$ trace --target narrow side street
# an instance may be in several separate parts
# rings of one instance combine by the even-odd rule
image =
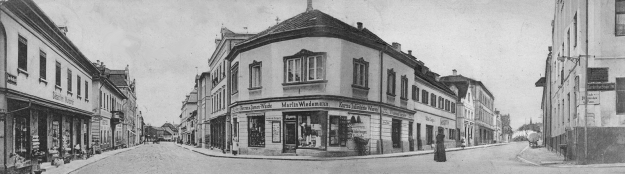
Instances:
[[[621,173],[625,172],[625,168],[564,168],[538,167],[519,162],[515,157],[517,153],[527,146],[527,142],[513,143],[507,145],[477,149],[452,152],[447,153],[448,163],[437,163],[432,160],[432,155],[392,158],[330,161],[296,161],[274,160],[260,160],[221,158],[210,157],[179,147],[172,143],[163,142],[159,144],[147,144],[126,152],[115,155],[84,167],[71,173],[113,173],[117,174],[122,173],[299,173],[303,172],[308,173],[533,173]]]

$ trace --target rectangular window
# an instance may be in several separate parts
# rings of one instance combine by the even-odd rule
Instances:
[[[348,121],[346,116],[330,116],[329,135],[329,141],[330,139],[329,145],[332,146],[346,146],[347,138]]]
[[[68,94],[71,94],[72,92],[72,72],[68,67],[67,74],[67,82]]]
[[[368,87],[368,69],[369,63],[367,62],[362,58],[358,59],[354,59],[353,76],[353,85],[356,86],[366,88]]]
[[[444,103],[444,102],[443,98],[439,96],[438,99],[438,108],[440,109],[444,109],[445,108]]]
[[[619,114],[625,114],[625,78],[621,77],[623,78],[616,78],[616,91],[617,95],[616,108],[616,113]]]
[[[320,115],[312,113],[299,113],[295,115],[286,115],[286,118],[293,118],[297,119],[297,127],[296,129],[298,142],[297,143],[297,147],[302,148],[320,148],[325,145],[322,141],[322,136],[326,121],[325,115],[320,116]],[[335,116],[331,116],[332,118],[336,118],[332,121],[339,124],[330,127],[331,131],[331,138],[332,145],[336,145],[345,146],[347,138],[347,117],[343,116],[341,117]]]
[[[89,85],[88,81],[85,81],[84,85],[85,83],[85,101],[88,101],[89,99]]]
[[[261,68],[262,64],[263,63],[254,61],[251,65],[250,63],[250,88],[260,88],[261,86],[261,76],[262,78],[261,72]]]
[[[264,147],[265,145],[265,117],[263,116],[251,116],[253,117],[248,117],[248,142],[249,147]]]
[[[451,102],[451,113],[455,113],[456,111],[456,106],[454,102]]]
[[[99,101],[100,105],[99,103],[100,108],[103,108],[103,100],[104,102],[103,98],[103,94],[101,90],[100,92],[100,96],[99,94],[100,98],[99,96],[100,103]]]
[[[308,78],[307,81],[323,80],[324,74],[324,69],[322,56],[309,56],[311,57],[307,57],[306,62],[307,68],[307,74]]]
[[[61,86],[61,66],[60,62],[57,61],[56,63],[55,76],[56,80],[55,78],[55,85],[59,87]]]
[[[571,36],[570,31],[571,33],[570,29],[568,30],[567,31],[567,44],[566,42],[567,46],[566,44],[567,48],[566,46],[567,51],[567,55],[565,56],[571,56],[570,52],[571,50]]]
[[[621,36],[625,35],[625,0],[616,0],[615,7],[616,5],[615,13],[616,11],[615,18],[616,16],[615,23],[615,33],[617,36]]]
[[[401,142],[401,120],[396,119],[392,119],[391,132],[392,130],[392,144],[393,148],[400,148],[402,143]]]
[[[405,100],[409,99],[407,98],[408,94],[408,80],[406,76],[404,75],[402,76],[401,77],[401,91],[400,91],[401,93],[400,98],[404,100]]]
[[[27,51],[27,41],[24,37],[20,36],[18,38],[18,69],[20,69],[24,71],[27,71],[27,58],[28,60]]]
[[[393,69],[389,69],[387,72],[387,94],[390,95],[395,96],[396,81],[395,77],[395,73]]]
[[[235,67],[231,69],[231,74],[232,78],[231,83],[232,83],[231,88],[231,93],[233,94],[238,93],[238,78],[239,80],[238,73],[238,65],[235,66]]]
[[[422,95],[421,93],[422,97],[422,100],[421,100],[424,104],[428,104],[429,100],[429,94],[426,90],[422,90]]]
[[[293,59],[287,60],[287,82],[300,82],[302,81],[301,76],[301,58],[297,58]]]
[[[437,103],[436,101],[437,99],[435,94],[431,94],[430,96],[431,102],[430,104],[432,107],[436,107]]]
[[[47,66],[46,53],[42,51],[40,51],[40,63],[39,61],[40,69],[39,67],[40,77],[41,79],[45,80],[47,79],[46,75],[47,71]]]
[[[79,76],[77,76],[77,89],[76,87],[77,91],[77,97],[80,98],[81,98],[81,77]]]
[[[568,118],[567,122],[571,123],[570,122],[571,118],[571,106],[570,97],[570,93],[568,93],[567,96],[567,107],[568,105],[567,112]]]
[[[418,101],[419,95],[419,88],[417,88],[414,84],[412,87],[412,100],[417,101]]]

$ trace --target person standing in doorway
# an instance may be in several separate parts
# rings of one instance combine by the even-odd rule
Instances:
[[[444,140],[445,136],[444,133],[444,129],[441,127],[439,127],[438,133],[436,136],[436,146],[435,151],[434,160],[438,162],[445,162],[446,160],[445,148],[444,144]]]

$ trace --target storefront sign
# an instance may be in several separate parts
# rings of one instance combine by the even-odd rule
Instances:
[[[70,97],[66,97],[64,96],[60,93],[56,91],[54,91],[53,94],[53,99],[66,103],[72,105],[74,104],[74,100]]]
[[[403,112],[401,112],[394,110],[386,108],[382,108],[382,113],[384,114],[400,117],[404,118],[411,119],[411,117],[409,117],[409,115]]]
[[[600,104],[600,92],[598,91],[589,91],[588,94],[588,104],[595,105],[596,105]],[[584,96],[582,96],[582,105],[585,101],[586,97]]]
[[[436,121],[434,119],[427,116],[425,116],[426,121],[434,123]]]
[[[608,91],[615,90],[615,83],[589,83],[588,86],[588,90],[591,91]]]
[[[366,111],[373,112],[379,112],[379,107],[375,106],[362,104],[354,103],[343,102],[339,102],[338,107],[340,108],[349,109]]]
[[[602,67],[604,68],[588,68],[588,82],[608,82],[608,68],[606,67]]]
[[[272,124],[272,142],[275,143],[280,143],[281,141],[281,125],[279,121],[273,121]]]
[[[293,102],[282,102],[281,104],[283,108],[298,108],[315,107],[327,107],[329,106],[328,102],[318,101],[297,101]]]
[[[266,115],[265,120],[270,121],[281,121],[282,119],[282,117],[280,116],[267,116]]]

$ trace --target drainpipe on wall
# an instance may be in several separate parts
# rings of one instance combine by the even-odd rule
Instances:
[[[588,108],[587,110],[588,104],[588,78],[587,73],[586,74],[584,79],[585,83],[585,95],[586,99],[584,103],[584,132],[584,144],[585,142],[584,149],[584,153],[585,153],[584,157],[583,164],[587,164],[588,156],[588,145],[587,120]],[[589,13],[588,15],[589,7],[589,2],[590,1],[586,0],[586,40],[586,56],[587,54],[585,61],[585,70],[582,72],[588,72],[588,60],[590,56],[589,52],[588,54],[589,49],[588,34],[589,36],[588,26],[589,22],[588,19]]]
[[[379,112],[380,116],[379,127],[380,151],[380,155],[384,153],[383,141],[382,136],[382,122],[383,120],[382,115],[383,91],[383,82],[382,84],[383,78],[383,57],[384,51],[386,51],[388,47],[386,44],[384,47],[384,50],[380,50],[379,59],[380,57],[380,72],[379,91],[379,96],[380,108]]]

